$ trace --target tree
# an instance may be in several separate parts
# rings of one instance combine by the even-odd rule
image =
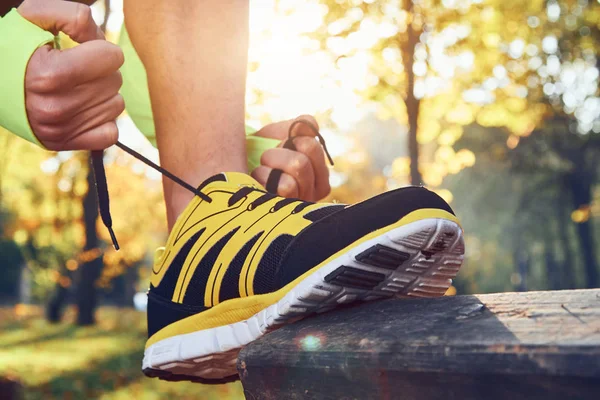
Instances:
[[[510,178],[516,180],[516,175],[553,188],[533,193],[523,182],[519,184],[523,194],[517,204],[528,198],[544,204],[548,224],[527,228],[530,233],[536,231],[549,242],[544,256],[550,285],[555,287],[559,278],[569,286],[575,283],[564,265],[560,276],[552,272],[558,269],[553,244],[562,242],[563,253],[575,258],[581,253],[585,266],[586,286],[598,286],[597,266],[590,209],[598,162],[595,139],[600,131],[598,91],[598,37],[599,5],[595,2],[566,0],[561,2],[536,0],[530,2],[450,0],[439,2],[431,0],[403,1],[327,1],[328,11],[326,22],[317,34],[323,46],[336,56],[341,69],[353,59],[366,58],[369,63],[368,85],[362,91],[366,98],[389,110],[390,115],[409,126],[410,174],[413,184],[415,160],[419,158],[424,182],[435,187],[442,184],[442,178],[457,173],[483,155],[497,150],[498,142],[508,151],[504,160]],[[496,132],[494,146],[477,149],[468,139],[455,143],[474,124],[484,128],[476,130],[480,136]],[[564,219],[573,212],[580,251],[573,252],[567,233],[573,222]],[[514,260],[526,258],[521,244],[513,242]],[[390,169],[404,173],[403,160],[396,160]],[[539,201],[540,193],[556,195],[559,200]],[[530,207],[523,207],[534,222],[540,220]],[[415,139],[421,146],[421,157],[412,147]],[[489,187],[485,181],[476,184]]]
[[[371,55],[381,54],[397,62],[390,71],[386,71],[382,63],[375,67],[375,78],[378,82],[366,91],[367,98],[378,100],[382,100],[391,95],[396,96],[405,107],[408,130],[408,144],[410,163],[410,181],[414,184],[420,184],[422,179],[419,169],[419,149],[417,138],[421,97],[415,93],[415,52],[425,28],[425,22],[422,17],[419,6],[410,0],[403,0],[401,4],[397,1],[360,3],[354,2],[326,2],[329,10],[326,19],[326,25],[317,33],[321,38],[325,47],[332,51],[336,57],[343,58],[366,54],[358,48],[344,47],[344,42],[377,25],[388,29],[388,34],[384,34],[382,38],[370,37],[365,40],[372,39]],[[399,79],[400,70],[404,71],[404,79]],[[397,104],[397,99],[391,100]]]
[[[502,2],[492,6],[482,4],[474,7],[489,17],[481,19],[489,33],[490,26],[497,26],[490,32],[493,36],[473,35],[468,45],[480,47],[492,44],[500,50],[491,76],[496,80],[494,89],[486,92],[496,98],[493,103],[483,106],[477,121],[487,126],[504,126],[508,128],[507,146],[514,150],[508,151],[506,161],[511,163],[513,173],[531,177],[546,176],[543,181],[546,186],[553,186],[558,199],[554,209],[556,220],[561,221],[562,232],[565,228],[565,215],[572,212],[585,269],[586,287],[599,286],[597,257],[590,209],[593,187],[596,183],[600,158],[600,101],[598,97],[598,47],[600,6],[595,2],[564,0],[532,3]],[[508,123],[513,117],[505,111],[510,109],[543,110],[544,119],[529,128],[516,129]],[[485,79],[477,90],[485,93]],[[568,246],[564,245],[565,252],[572,253]],[[539,196],[525,194],[539,201]],[[572,284],[569,275],[562,277]],[[564,244],[567,238],[561,233]]]
[[[80,325],[91,325],[95,323],[95,319],[94,314],[97,302],[96,285],[96,281],[100,276],[103,266],[103,260],[102,256],[103,252],[100,248],[101,244],[96,227],[99,214],[96,194],[93,168],[89,165],[92,160],[88,160],[88,168],[86,180],[88,188],[87,192],[83,198],[83,219],[85,236],[84,253],[92,254],[88,260],[84,261],[78,270],[78,274],[76,284],[76,302],[78,310],[77,317],[77,323]]]
[[[429,148],[428,162],[420,157],[420,147],[440,138],[440,144],[447,156],[451,144],[460,136],[462,126],[472,123],[478,106],[463,99],[462,93],[477,81],[486,67],[480,65],[477,71],[472,70],[476,60],[487,62],[496,49],[475,52],[472,47],[465,46],[471,33],[473,21],[480,17],[470,9],[470,1],[458,3],[434,0],[387,0],[383,1],[326,1],[328,8],[324,26],[315,34],[321,41],[322,47],[330,51],[337,60],[341,72],[350,64],[368,62],[367,86],[360,89],[367,100],[374,101],[390,115],[408,128],[407,145],[409,152],[409,181],[413,184],[427,183],[431,186],[438,186],[442,177],[449,173],[457,173],[462,167],[454,160],[454,167],[450,168],[438,162],[436,168],[426,168],[428,163],[435,163],[432,157],[436,146]]]

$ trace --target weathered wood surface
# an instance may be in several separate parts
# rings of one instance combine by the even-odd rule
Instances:
[[[363,304],[309,318],[284,327],[249,345],[240,353],[238,367],[247,399],[532,399],[600,399],[600,289],[446,297],[437,299],[415,300],[396,299]]]

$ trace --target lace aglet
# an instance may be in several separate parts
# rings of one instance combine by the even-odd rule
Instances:
[[[334,166],[334,162],[326,146],[324,139],[321,137],[320,136],[319,140],[322,146],[327,158],[331,165],[332,166]]]
[[[114,232],[112,228],[113,227],[107,227],[112,241],[114,247],[117,252],[120,248]]]
[[[334,162],[330,154],[328,154],[330,153],[326,151],[326,155],[332,167],[333,165],[334,167]]]

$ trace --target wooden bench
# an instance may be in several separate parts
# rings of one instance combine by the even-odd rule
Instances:
[[[358,305],[308,318],[270,333],[242,350],[237,364],[247,399],[539,399],[600,399],[600,289],[448,297],[420,300],[395,299]]]

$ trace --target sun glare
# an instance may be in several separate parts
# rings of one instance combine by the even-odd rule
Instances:
[[[369,60],[358,57],[338,65],[329,53],[319,50],[319,42],[305,35],[319,28],[327,11],[327,7],[315,1],[279,0],[253,0],[250,4],[250,31],[249,66],[247,89],[247,123],[257,129],[267,123],[288,119],[304,114],[318,115],[328,112],[332,122],[339,129],[348,129],[362,118],[361,107],[362,99],[354,90],[366,87],[364,80]],[[156,152],[139,132],[125,113],[119,120],[120,137],[125,143],[153,159],[157,160]],[[117,38],[123,22],[122,0],[113,0],[111,4],[111,12],[107,26],[110,37]],[[324,127],[331,153],[334,157],[344,152],[347,146],[342,138]],[[103,2],[98,2],[92,7],[95,20],[100,24],[104,16]],[[148,172],[150,178],[159,179],[158,175]]]
[[[306,36],[324,23],[323,18],[328,8],[313,1],[292,1],[256,0],[251,2],[250,19],[251,36],[249,53],[250,69],[248,77],[248,92],[247,111],[250,117],[250,123],[260,124],[271,121],[292,118],[301,114],[318,114],[330,111],[332,121],[340,128],[349,127],[361,117],[359,105],[361,100],[354,90],[365,76],[365,62],[354,62],[339,71],[335,61],[330,53],[319,50],[319,42]],[[257,92],[262,98],[257,102]]]

